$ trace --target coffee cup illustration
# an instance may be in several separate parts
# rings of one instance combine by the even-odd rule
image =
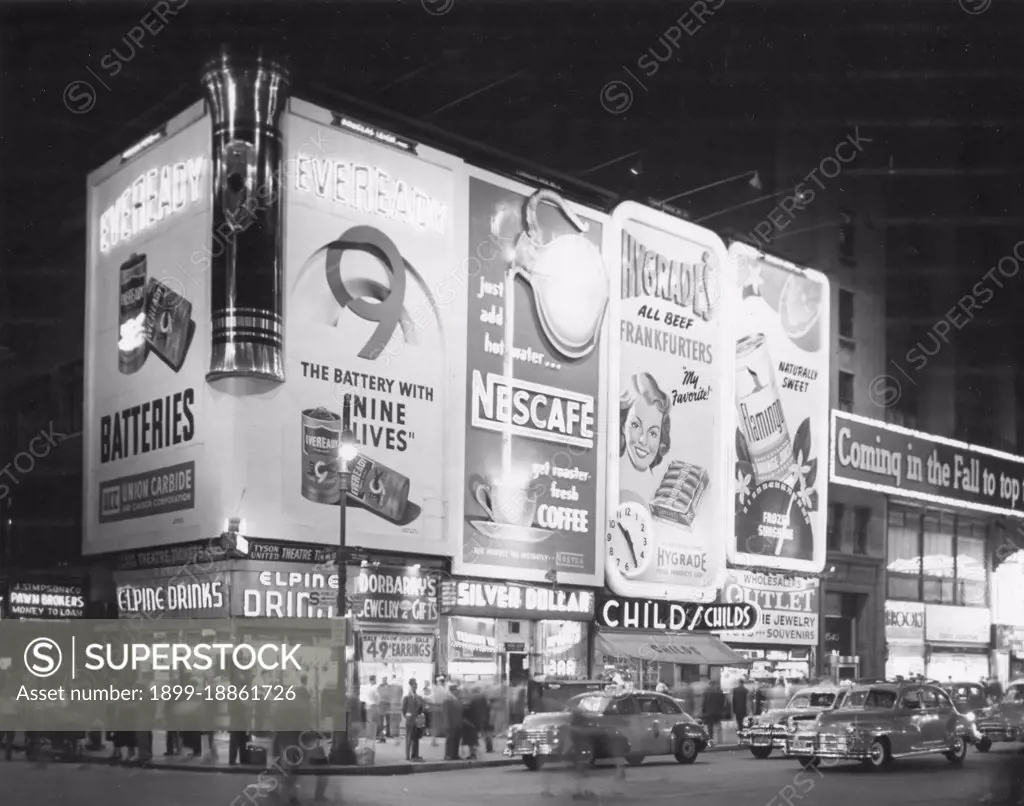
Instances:
[[[510,479],[499,479],[487,481],[477,477],[471,481],[471,491],[474,498],[493,523],[507,526],[532,527],[538,504],[537,497],[530,495],[529,485]]]

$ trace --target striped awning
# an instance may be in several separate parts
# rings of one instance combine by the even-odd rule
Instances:
[[[607,655],[614,657],[697,665],[735,666],[748,665],[752,662],[734,651],[716,636],[704,633],[672,634],[598,632],[597,639],[598,647]]]

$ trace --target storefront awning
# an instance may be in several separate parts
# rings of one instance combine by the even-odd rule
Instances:
[[[639,634],[599,632],[597,636],[598,645],[606,655],[644,660],[687,664],[728,665],[733,666],[748,665],[752,662],[734,651],[718,638],[709,634],[657,634],[645,633]]]

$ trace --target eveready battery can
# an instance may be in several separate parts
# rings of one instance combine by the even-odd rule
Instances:
[[[122,374],[132,374],[139,371],[144,364],[147,356],[147,345],[145,336],[146,314],[147,264],[146,255],[133,255],[120,267],[119,298],[118,367]]]
[[[306,499],[323,504],[337,504],[340,500],[340,482],[338,472],[341,419],[339,415],[324,408],[319,407],[302,411],[302,494]]]
[[[410,480],[405,476],[359,453],[350,464],[352,475],[352,489],[350,494],[365,506],[392,521],[399,522],[404,517],[410,490]]]
[[[793,468],[792,444],[785,418],[770,356],[766,347],[764,334],[756,334],[737,341],[736,396],[740,427],[752,463],[755,484],[771,480],[786,480]]]

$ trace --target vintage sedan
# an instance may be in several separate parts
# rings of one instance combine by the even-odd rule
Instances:
[[[759,715],[745,717],[742,728],[738,732],[738,739],[740,746],[749,748],[755,758],[766,759],[776,750],[785,751],[787,738],[792,730],[806,719],[812,721],[818,714],[839,704],[849,690],[832,686],[816,686],[805,688],[795,693],[784,708],[771,710]]]
[[[842,708],[823,712],[808,728],[794,731],[787,744],[787,754],[798,759],[802,765],[816,765],[826,759],[860,761],[869,769],[887,768],[894,759],[931,754],[942,754],[952,764],[961,764],[966,756],[972,725],[968,718],[958,711],[945,691],[934,685],[910,683],[856,687],[849,692]]]
[[[970,720],[973,727],[971,739],[976,748],[981,752],[988,752],[992,745],[992,739],[986,736],[978,724],[989,715],[991,705],[987,693],[981,684],[974,682],[948,682],[940,685],[948,693],[956,708]]]
[[[1018,679],[1008,685],[1001,702],[991,707],[986,715],[977,720],[977,727],[986,738],[993,742],[1024,742],[1024,679]]]
[[[528,715],[522,724],[509,729],[504,755],[521,760],[528,769],[535,771],[547,762],[568,761],[579,766],[587,766],[606,758],[623,758],[631,765],[639,765],[649,755],[673,755],[679,763],[693,763],[699,753],[712,745],[705,727],[683,712],[678,703],[670,697],[656,692],[611,689],[604,692],[583,693],[571,698],[560,712]]]

